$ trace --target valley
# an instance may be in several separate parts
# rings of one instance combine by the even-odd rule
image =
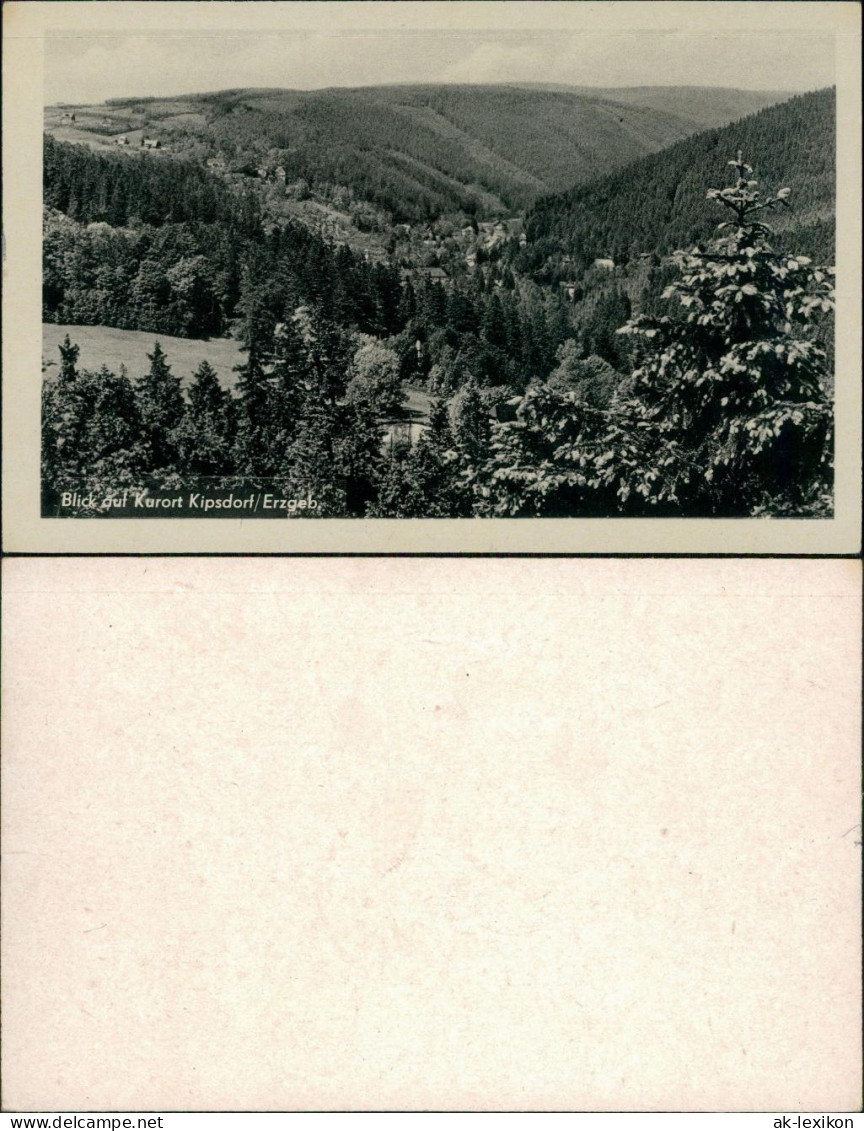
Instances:
[[[165,99],[118,99],[101,105],[48,107],[45,118],[43,296],[49,478],[81,472],[94,458],[71,464],[63,436],[76,412],[121,413],[123,429],[100,424],[93,435],[98,467],[123,466],[123,474],[275,477],[324,500],[317,514],[420,517],[520,514],[678,513],[679,491],[693,497],[687,513],[751,513],[763,495],[736,496],[735,480],[712,472],[705,487],[695,480],[690,456],[676,474],[640,481],[625,442],[656,388],[644,386],[646,325],[681,326],[676,296],[690,283],[675,249],[711,246],[724,212],[708,191],[728,184],[736,152],[746,152],[748,174],[725,191],[747,194],[758,183],[774,233],[755,223],[737,233],[751,250],[721,251],[747,271],[790,255],[820,296],[825,276],[808,265],[834,261],[834,93],[827,89],[782,100],[783,93],[649,88],[609,91],[511,84],[504,86],[397,86],[317,91],[235,90]],[[809,305],[799,395],[829,402],[832,388],[833,324],[829,301]],[[829,505],[824,471],[784,505],[813,514]],[[705,438],[699,459],[722,460],[725,440]],[[780,465],[766,499],[788,494]],[[824,411],[806,444],[827,443]],[[763,285],[780,288],[786,267],[764,274]],[[593,462],[607,446],[618,471]],[[666,403],[655,425],[664,436]],[[64,399],[77,388],[74,413]],[[683,434],[676,455],[694,441]]]
[[[725,100],[713,98],[709,123],[704,100],[690,116],[686,94],[676,98],[658,88],[634,92],[476,85],[472,86],[391,86],[311,91],[237,90],[168,99],[116,99],[102,105],[47,107],[44,129],[59,140],[85,143],[99,150],[140,147],[145,135],[160,144],[154,152],[222,163],[226,171],[282,169],[288,187],[302,181],[316,194],[340,189],[389,213],[395,222],[431,220],[443,212],[462,210],[483,218],[522,208],[540,196],[594,179],[711,125],[723,125],[784,96],[742,91],[725,92]]]

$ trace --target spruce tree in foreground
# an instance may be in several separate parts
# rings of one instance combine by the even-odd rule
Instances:
[[[70,468],[78,471],[79,449],[78,437],[82,427],[82,398],[76,384],[78,376],[77,363],[80,350],[67,334],[58,348],[61,355],[61,366],[56,383],[43,378],[41,397],[41,474],[43,506],[63,473],[69,474]]]
[[[99,497],[138,483],[150,453],[147,445],[142,439],[142,422],[135,391],[124,371],[116,374],[103,365],[99,371],[80,370],[43,384],[42,448],[43,462],[43,505],[50,504],[51,494],[73,489],[85,495],[92,493]]]
[[[221,387],[216,373],[205,359],[197,369],[188,390],[189,404],[176,436],[184,473],[205,476],[225,476],[232,471],[233,408],[232,397]]]
[[[62,344],[58,346],[61,357],[61,367],[59,375],[61,383],[71,382],[75,380],[77,376],[77,363],[80,351],[78,344],[72,344],[68,333],[67,333]]]
[[[175,470],[178,456],[176,431],[182,422],[185,409],[180,380],[173,375],[160,344],[156,342],[152,353],[147,355],[150,362],[149,372],[137,382],[137,398],[142,424],[142,435],[150,450],[149,468],[156,471]]]
[[[775,252],[762,213],[788,207],[789,189],[763,199],[741,154],[732,162],[736,183],[707,194],[732,213],[711,243],[673,256],[681,275],[662,293],[673,312],[656,317],[638,315],[618,332],[632,336],[637,367],[617,391],[607,411],[592,411],[576,394],[530,389],[518,408],[517,422],[498,426],[478,488],[478,512],[496,514],[611,514],[688,516],[818,516],[830,513],[833,481],[833,415],[824,347],[817,341],[817,317],[833,309],[833,268],[814,267],[806,257]]]
[[[237,423],[233,457],[237,472],[242,475],[272,475],[273,469],[271,416],[273,409],[270,378],[274,340],[275,322],[262,290],[251,285],[247,277],[245,291],[239,310],[242,319],[240,337],[242,349],[246,354],[246,360],[233,368],[238,375],[236,388],[237,406]]]

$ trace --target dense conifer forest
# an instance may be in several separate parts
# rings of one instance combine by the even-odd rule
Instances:
[[[790,230],[786,240],[792,249],[833,263],[834,254],[835,168],[835,91],[830,89],[799,96],[724,128],[707,130],[633,164],[623,171],[539,200],[529,209],[526,219],[527,245],[514,260],[514,266],[541,279],[568,278],[589,267],[596,257],[608,257],[623,264],[643,254],[661,256],[710,236],[717,217],[700,189],[723,175],[729,152],[741,147],[767,183],[781,185],[796,182],[795,212],[777,219],[781,228]]]

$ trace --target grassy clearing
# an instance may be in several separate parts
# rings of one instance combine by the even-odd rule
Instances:
[[[43,369],[49,377],[59,371],[60,356],[58,347],[67,334],[80,351],[78,362],[79,368],[98,370],[103,364],[116,373],[124,364],[132,378],[143,375],[149,367],[148,353],[152,352],[155,341],[159,341],[173,373],[187,386],[202,360],[207,360],[216,372],[224,388],[233,388],[238,377],[232,368],[245,359],[238,342],[232,339],[195,340],[148,332],[125,330],[100,326],[84,326],[43,323]],[[432,399],[421,390],[409,386],[406,390],[408,416],[416,422],[427,420]]]

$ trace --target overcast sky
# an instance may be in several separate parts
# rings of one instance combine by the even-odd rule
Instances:
[[[46,40],[45,102],[98,102],[112,97],[163,96],[240,87],[276,87],[302,89],[394,83],[494,83],[535,81],[594,86],[691,85],[798,91],[814,89],[834,84],[834,36],[773,31],[732,34],[671,32],[520,31],[516,32],[374,29],[297,31],[260,33],[219,32],[69,34]]]

